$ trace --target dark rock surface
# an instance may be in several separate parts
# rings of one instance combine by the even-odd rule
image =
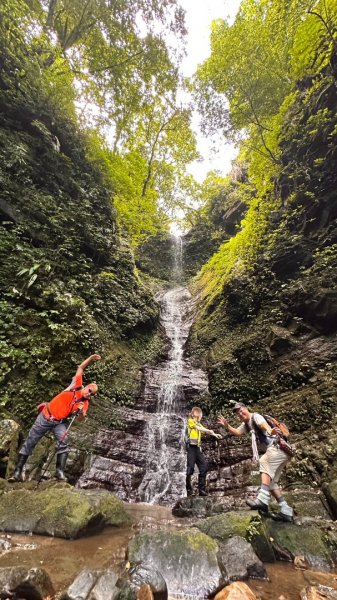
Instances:
[[[247,580],[248,578],[257,579],[267,579],[267,573],[264,566],[255,553],[251,545],[243,538],[239,536],[233,536],[224,543],[220,545],[219,555],[225,575],[226,582],[229,583],[240,580]]]
[[[0,583],[1,597],[6,598],[24,598],[24,600],[43,600],[46,596],[54,594],[54,590],[49,576],[45,570],[40,568],[27,569],[24,567],[4,567],[0,569]]]

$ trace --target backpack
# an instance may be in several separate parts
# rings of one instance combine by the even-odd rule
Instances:
[[[277,419],[269,415],[262,415],[270,427],[278,429],[281,432],[279,436],[278,443],[279,448],[285,452],[288,456],[293,457],[295,454],[295,448],[290,445],[287,440],[290,434],[289,430],[285,423],[281,422]],[[259,427],[254,420],[254,414],[253,416],[253,425],[260,443],[266,443],[267,435]]]
[[[187,424],[184,431],[183,443],[183,447],[184,447],[187,452],[188,450],[190,445],[189,432]]]
[[[287,440],[290,435],[290,433],[288,428],[284,422],[280,421],[276,418],[269,415],[263,415],[264,418],[270,427],[273,428],[279,429],[283,438]]]

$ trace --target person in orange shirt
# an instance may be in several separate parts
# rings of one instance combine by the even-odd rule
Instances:
[[[77,412],[78,414],[77,420],[83,420],[87,412],[89,404],[90,397],[97,393],[98,388],[95,383],[91,383],[85,386],[82,385],[84,369],[94,361],[102,359],[97,353],[90,356],[79,365],[70,385],[63,391],[57,395],[49,402],[39,406],[40,412],[20,450],[14,472],[10,480],[15,481],[22,481],[22,470],[29,456],[32,452],[39,440],[43,437],[51,430],[55,436],[57,441],[56,472],[56,478],[60,480],[67,481],[64,471],[68,455],[67,434],[67,419],[73,414]]]

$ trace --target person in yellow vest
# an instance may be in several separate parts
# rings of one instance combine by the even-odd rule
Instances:
[[[199,496],[207,496],[206,487],[207,462],[201,450],[201,436],[206,433],[211,435],[221,440],[221,434],[217,434],[212,430],[206,428],[201,424],[202,410],[198,407],[193,407],[187,422],[187,434],[188,438],[187,445],[187,463],[186,484],[187,496],[192,496],[193,492],[191,480],[196,464],[199,470],[198,485]]]

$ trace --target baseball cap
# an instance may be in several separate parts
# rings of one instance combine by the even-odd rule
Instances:
[[[240,402],[236,402],[233,408],[233,410],[234,412],[242,408],[246,408],[246,405],[244,403]]]

